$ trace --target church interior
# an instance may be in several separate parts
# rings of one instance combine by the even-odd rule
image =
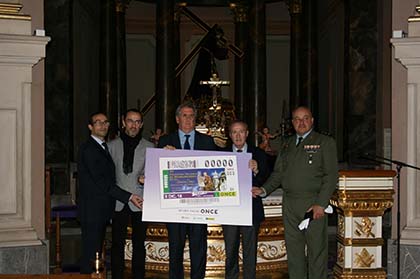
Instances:
[[[0,0],[0,126],[4,132],[0,134],[0,173],[2,194],[0,198],[0,278],[28,278],[10,275],[66,273],[65,266],[75,273],[80,255],[80,228],[77,218],[77,156],[80,146],[89,136],[87,122],[91,112],[104,111],[111,122],[109,138],[118,136],[123,111],[134,107],[144,114],[143,138],[153,141],[158,131],[169,133],[176,130],[175,109],[182,101],[193,101],[198,108],[197,129],[213,136],[218,145],[226,144],[225,128],[232,119],[243,119],[249,126],[249,144],[261,146],[264,134],[270,134],[269,145],[262,146],[273,162],[284,138],[292,134],[291,111],[299,105],[307,106],[313,113],[316,130],[333,137],[337,144],[340,177],[336,192],[330,200],[336,211],[329,218],[329,278],[420,278],[420,174],[415,166],[420,166],[420,116],[418,91],[420,87],[420,1],[414,0],[151,0]],[[260,229],[257,278],[288,278],[280,191],[263,201],[267,219]],[[148,278],[167,278],[168,256],[163,253],[167,240],[163,224],[153,224],[148,230],[146,267]],[[206,278],[223,278],[223,238],[220,226],[209,226],[208,262]],[[131,265],[130,238],[126,250],[127,276]],[[110,256],[104,253],[101,265],[107,266]]]

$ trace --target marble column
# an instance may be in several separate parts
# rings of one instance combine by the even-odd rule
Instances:
[[[405,148],[393,148],[392,158],[399,158],[411,165],[420,166],[420,141],[419,137],[420,129],[420,113],[419,109],[420,105],[420,58],[418,54],[420,53],[420,5],[416,6],[417,15],[409,17],[408,28],[408,37],[390,39],[394,49],[395,59],[405,66],[407,91],[404,91],[394,85],[392,95],[393,95],[392,110],[399,112],[392,115],[392,127],[393,125],[392,138],[393,144],[400,144]],[[401,228],[395,229],[401,231],[401,241],[400,278],[420,278],[420,272],[417,268],[420,264],[419,256],[420,252],[420,205],[419,201],[420,193],[420,175],[419,171],[408,168],[404,168],[402,173],[401,196]],[[389,267],[389,278],[397,278],[395,263],[395,257],[396,251],[395,243],[390,243],[390,250],[394,252],[388,254],[388,261],[393,264]],[[403,110],[399,109],[402,103],[406,109]],[[393,226],[395,228],[396,222],[394,217]]]
[[[100,110],[107,114],[108,118],[111,123],[109,134],[110,139],[111,138],[115,137],[119,125],[118,120],[118,106],[117,83],[117,71],[116,26],[116,4],[115,0],[105,0],[100,2],[101,4],[101,21],[100,42],[101,40],[100,49],[100,89],[99,93],[100,103],[99,101]]]
[[[157,1],[156,4],[156,108],[156,127],[162,128],[164,132],[168,133],[176,129],[175,116],[175,111],[180,102],[180,95],[175,93],[175,68],[174,45],[175,41],[174,28],[174,0],[168,0],[166,1]]]
[[[248,16],[248,7],[245,2],[239,2],[236,4],[231,4],[230,7],[234,15],[235,29],[235,45],[239,47],[245,53],[243,57],[239,58],[240,57],[235,56],[235,80],[234,84],[235,88],[234,104],[235,108],[235,114],[238,119],[242,119],[246,122],[248,121],[247,116],[248,116],[246,106],[246,99],[248,95],[248,63],[247,52],[249,31]]]
[[[0,133],[0,174],[1,180],[0,211],[0,273],[46,273],[48,269],[48,253],[46,244],[41,241],[45,236],[43,214],[39,215],[37,210],[43,210],[43,201],[38,200],[37,193],[43,192],[43,180],[43,176],[38,177],[38,172],[43,172],[43,157],[38,158],[38,151],[44,149],[43,138],[44,117],[39,117],[38,111],[43,111],[43,98],[44,91],[38,89],[33,82],[40,82],[33,77],[37,63],[45,56],[45,47],[50,38],[42,35],[32,36],[32,19],[30,15],[25,15],[20,13],[22,6],[14,1],[3,1],[0,6],[0,129],[4,132]],[[35,93],[42,95],[41,99]]]
[[[289,99],[289,107],[290,111],[302,104],[301,99],[302,90],[301,65],[301,60],[302,48],[301,44],[302,38],[302,0],[289,0],[288,4],[289,8],[290,18],[290,71],[289,75],[290,81],[289,88],[290,92]]]
[[[381,1],[373,0],[369,1],[359,0],[346,0],[344,3],[344,57],[344,73],[343,106],[345,118],[344,140],[345,158],[350,165],[356,165],[360,163],[360,154],[376,154],[376,139],[377,129],[376,120],[377,116],[376,105],[378,93],[377,84],[378,62],[378,32],[377,11]]]
[[[116,63],[117,69],[116,75],[117,75],[117,114],[119,118],[127,109],[127,76],[126,53],[126,39],[125,16],[125,12],[128,7],[130,0],[117,0],[116,5],[116,47],[117,59]],[[121,126],[121,121],[119,121],[117,126]]]
[[[256,146],[258,143],[258,135],[254,132],[261,130],[266,124],[266,82],[266,35],[265,20],[266,22],[265,4],[265,0],[250,0],[249,26],[250,30],[249,45],[249,95],[247,99],[249,103],[249,119],[247,119],[249,125],[250,139]]]

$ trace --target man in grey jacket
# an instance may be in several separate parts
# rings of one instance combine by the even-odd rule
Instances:
[[[155,146],[152,143],[142,138],[140,131],[143,125],[143,115],[136,109],[129,109],[122,118],[123,130],[119,137],[109,143],[109,150],[115,165],[117,185],[123,189],[131,193],[143,196],[144,171],[146,148]],[[131,217],[132,235],[132,278],[137,279],[144,278],[145,272],[145,250],[144,243],[146,235],[147,224],[142,222],[142,211],[131,203],[125,204],[117,201],[115,211],[112,220],[112,240],[111,257],[112,279],[122,279],[124,272],[124,250],[129,218]]]

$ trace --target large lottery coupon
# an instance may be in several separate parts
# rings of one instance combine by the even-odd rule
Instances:
[[[144,190],[143,221],[191,223],[246,225],[252,225],[252,220],[251,172],[247,164],[251,158],[251,154],[243,153],[183,150],[166,150],[149,148],[146,153],[145,185]]]

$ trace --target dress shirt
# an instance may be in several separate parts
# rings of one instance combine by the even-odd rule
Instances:
[[[195,135],[195,130],[194,130],[187,134],[189,135],[190,135],[189,140],[190,146],[192,151],[194,149]],[[184,147],[185,141],[186,139],[185,135],[187,135],[182,130],[178,130],[178,133],[180,141],[182,147]]]
[[[106,142],[93,135],[91,135],[92,138],[105,150],[106,150],[105,146],[102,144]]]
[[[300,135],[296,134],[296,145],[297,145],[299,141],[299,137],[302,137],[301,143],[312,131],[312,129],[310,130],[303,135]]]
[[[247,151],[247,144],[246,142],[242,148],[240,148],[241,152],[246,153]],[[238,152],[239,148],[238,148],[234,145],[232,145],[232,151],[234,152]]]

